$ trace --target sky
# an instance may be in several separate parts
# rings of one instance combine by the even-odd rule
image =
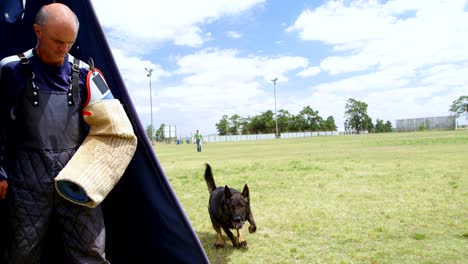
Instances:
[[[454,100],[468,93],[468,0],[391,0],[387,1],[367,0],[352,1],[246,0],[133,0],[129,2],[110,0],[93,1],[93,5],[133,103],[145,128],[151,124],[151,108],[155,130],[162,124],[175,127],[178,137],[190,136],[198,128],[204,135],[217,134],[216,125],[224,115],[254,116],[275,108],[275,90],[277,111],[284,109],[296,116],[305,106],[309,106],[325,119],[332,115],[340,132],[344,129],[346,102],[351,98],[368,104],[367,112],[375,124],[376,119],[392,122],[394,128],[398,119],[440,116],[450,115],[449,109]],[[145,69],[153,69],[150,80]],[[272,81],[277,78],[276,86]]]

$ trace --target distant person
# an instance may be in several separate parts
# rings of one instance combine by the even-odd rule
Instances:
[[[201,146],[203,141],[203,137],[201,133],[200,134],[199,130],[196,130],[196,132],[193,137],[193,141],[196,142],[197,146],[197,152],[201,152]]]

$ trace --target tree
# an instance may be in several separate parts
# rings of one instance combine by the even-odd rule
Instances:
[[[337,129],[337,125],[336,127],[335,121],[333,117],[334,116],[329,116],[326,120],[322,122],[321,127],[322,131],[336,131]]]
[[[252,134],[252,117],[249,116],[249,117],[241,119],[243,120],[242,129],[242,134]]]
[[[301,114],[297,114],[299,115],[293,115],[289,124],[289,128],[288,130],[292,132],[301,132],[305,131],[307,126],[307,122]]]
[[[219,123],[216,123],[216,125],[218,132],[219,135],[227,135],[229,130],[229,124],[228,117],[227,115],[223,115]]]
[[[275,133],[275,125],[274,114],[271,110],[267,110],[267,111],[262,113],[262,114],[247,118],[248,119],[243,119],[245,123],[243,126],[242,132],[246,134],[273,133]]]
[[[306,106],[297,115],[293,115],[286,110],[280,109],[277,117],[278,133],[285,132],[323,131],[336,131],[337,127],[333,116],[329,116],[326,121],[320,116],[318,115],[318,111],[313,110],[310,106]],[[220,121],[216,125],[218,131],[218,135],[236,135],[240,133],[243,134],[275,133],[276,129],[275,115],[272,110],[268,110],[258,115],[245,118],[237,114],[235,114],[230,117],[223,115]],[[371,117],[365,117],[363,125],[364,128],[373,128]]]
[[[375,129],[375,133],[381,133],[386,132],[385,129],[385,125],[383,120],[378,119],[376,120]]]
[[[248,118],[242,118],[241,121],[241,133],[244,134],[249,134],[250,132],[250,119],[251,121],[250,117],[246,117]]]
[[[392,132],[393,130],[392,123],[389,121],[387,121],[384,127],[384,131],[387,132]]]
[[[366,131],[372,132],[374,129],[374,125],[372,121],[372,118],[367,115],[366,116],[364,119],[363,125],[362,128],[363,131],[368,130]]]
[[[460,96],[459,98],[454,101],[453,102],[449,110],[450,112],[454,113],[457,118],[464,114],[467,115],[467,119],[468,117],[468,96]]]
[[[377,119],[376,122],[375,129],[375,133],[381,133],[392,132],[392,125],[390,121],[387,121],[385,124],[383,120]]]
[[[278,127],[279,131],[287,132],[291,131],[289,127],[290,126],[291,118],[291,114],[286,110],[282,109],[278,111],[277,121],[278,123]]]
[[[165,138],[164,135],[165,124],[163,122],[160,126],[160,127],[155,133],[155,140],[160,142],[164,141]]]
[[[375,129],[375,133],[383,133],[384,131],[384,126],[385,126],[383,122],[383,120],[377,119],[376,120]]]
[[[228,131],[230,135],[238,135],[241,128],[240,126],[241,124],[242,119],[239,115],[235,114],[231,116],[229,120],[229,127]]]
[[[301,114],[306,122],[306,130],[313,131],[319,131],[320,129],[320,125],[323,120],[318,114],[318,111],[314,111],[310,106],[306,106],[300,112],[300,116]]]
[[[373,125],[372,124],[372,120],[367,114],[367,109],[368,105],[366,103],[358,101],[354,99],[350,98],[347,102],[345,109],[345,129],[350,130],[363,131],[368,129],[372,129]]]
[[[264,133],[275,133],[276,127],[275,116],[272,110],[267,110],[267,111],[262,113],[261,115],[261,119],[264,123],[265,129],[261,132]],[[278,133],[280,133],[279,130]]]
[[[261,116],[258,115],[251,118],[250,117],[249,129],[249,133],[252,134],[257,134],[264,133],[264,132],[266,129],[265,123],[262,119]]]

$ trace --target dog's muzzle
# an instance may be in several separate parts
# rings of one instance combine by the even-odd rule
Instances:
[[[233,225],[236,229],[240,229],[242,228],[244,223],[246,222],[242,220],[240,216],[235,216],[237,217],[234,217],[233,221]]]

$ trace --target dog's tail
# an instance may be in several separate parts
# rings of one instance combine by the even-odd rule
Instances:
[[[216,189],[216,185],[214,179],[210,165],[206,163],[206,168],[204,176],[205,180],[207,184],[209,193]]]

